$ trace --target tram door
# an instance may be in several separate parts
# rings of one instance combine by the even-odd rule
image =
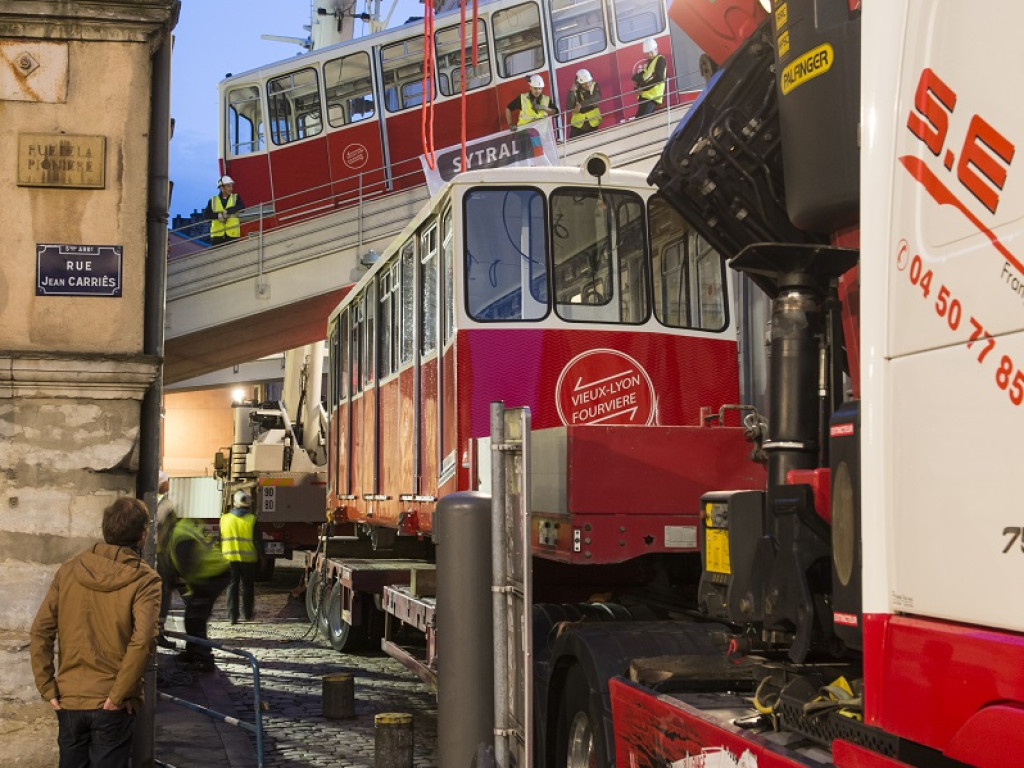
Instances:
[[[671,77],[674,71],[671,39],[667,29],[666,3],[661,0],[618,0],[614,3],[613,24],[617,45],[615,54],[619,88],[623,94],[631,94],[624,98],[624,117],[631,117],[638,102],[632,75],[641,72],[648,62],[642,48],[642,42],[649,37],[654,37],[658,45],[658,53],[666,59],[666,77]],[[666,106],[670,94],[675,90],[675,83],[669,82],[666,92]]]
[[[245,195],[252,200],[268,200],[272,197],[269,170],[269,161],[265,143],[265,128],[259,84],[244,84],[231,88],[224,99],[225,119],[225,134],[222,138],[226,149],[221,153],[225,161],[223,172],[233,177],[238,189],[245,190]],[[235,158],[245,158],[244,162],[234,163]]]
[[[442,217],[439,285],[440,367],[438,382],[438,435],[439,487],[444,487],[455,475],[458,462],[457,447],[455,371],[456,360],[455,331],[455,304],[457,297],[454,288],[454,242],[452,209],[447,209]],[[442,489],[440,495],[459,489],[451,487]]]
[[[330,205],[330,172],[322,111],[318,72],[313,66],[270,78],[266,82],[270,141],[279,149],[270,153],[270,168],[276,212],[280,223],[287,223],[291,215],[315,211]]]
[[[350,420],[349,379],[349,332],[348,323],[349,309],[344,309],[330,328],[330,351],[332,363],[330,373],[331,410],[329,426],[330,451],[329,479],[332,502],[335,506],[340,505],[340,497],[351,493],[349,472],[350,458],[349,441],[351,433],[349,425]]]
[[[327,123],[331,131],[327,136],[332,190],[335,202],[339,204],[365,196],[380,194],[386,190],[385,164],[378,117],[379,106],[374,94],[369,51],[359,51],[324,62],[323,71]]]
[[[439,288],[438,284],[439,234],[437,221],[428,224],[420,236],[420,303],[419,322],[420,362],[419,392],[420,412],[420,433],[419,456],[422,494],[436,496],[438,491],[440,426],[438,326]]]

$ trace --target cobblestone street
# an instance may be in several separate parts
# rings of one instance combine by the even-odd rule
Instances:
[[[218,603],[208,630],[211,640],[254,654],[260,665],[264,734],[264,765],[268,768],[300,768],[304,766],[335,766],[339,768],[374,768],[375,715],[382,712],[405,712],[413,715],[416,768],[436,767],[436,702],[434,693],[412,673],[382,653],[351,655],[337,653],[308,623],[304,603],[290,594],[301,580],[301,556],[292,561],[279,561],[272,582],[256,584],[256,622],[231,625],[226,619],[223,596]],[[211,765],[209,736],[221,736],[231,768],[256,766],[255,738],[250,734],[163,700],[157,711],[157,760],[177,768]],[[217,671],[208,675],[186,671],[177,665],[173,651],[160,649],[157,686],[163,692],[192,701],[246,721],[253,721],[252,675],[248,663],[216,652]],[[322,677],[340,671],[354,676],[356,718],[340,720],[324,719],[321,709]],[[181,630],[180,619],[170,628]],[[172,614],[180,617],[180,603]]]

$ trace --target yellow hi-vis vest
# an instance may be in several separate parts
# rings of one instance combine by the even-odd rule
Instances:
[[[529,93],[521,94],[521,99],[520,114],[517,123],[519,126],[548,117],[547,113],[535,110]],[[539,99],[540,105],[546,109],[550,103],[550,98],[542,94]]]
[[[231,213],[223,223],[217,217],[211,221],[210,232],[210,237],[220,237],[225,236],[233,238],[240,238],[240,222],[238,217]],[[236,203],[236,193],[232,193],[228,199],[228,203],[226,208],[222,203],[220,195],[216,195],[211,198],[211,209],[215,214],[219,214]]]
[[[254,514],[250,512],[240,516],[230,512],[223,515],[220,520],[221,546],[221,552],[228,561],[243,562],[255,562],[259,559],[253,535],[256,519]]]
[[[662,103],[665,91],[665,82],[663,81],[653,85],[640,93],[640,99],[651,100],[660,105]],[[643,73],[643,77],[645,81],[649,79],[653,76],[659,60],[663,58],[660,54],[656,54],[647,64],[644,68]]]
[[[589,122],[592,127],[596,128],[602,123],[602,116],[599,108],[595,107],[586,111],[573,112],[570,122],[573,127],[578,129],[583,127],[585,122]]]
[[[192,518],[182,518],[175,524],[171,537],[171,559],[176,570],[188,584],[204,583],[226,572],[229,567],[221,552],[204,534]]]

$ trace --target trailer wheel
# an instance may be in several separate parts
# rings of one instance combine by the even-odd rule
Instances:
[[[328,638],[332,647],[338,652],[349,653],[365,649],[368,642],[367,624],[365,623],[355,627],[342,619],[341,592],[341,585],[339,581],[334,585],[327,602],[327,613],[329,624],[329,633]]]
[[[570,667],[563,686],[556,731],[555,768],[608,768],[608,762],[604,753],[604,740],[602,719],[592,708],[589,686],[585,675],[579,664]]]
[[[331,633],[330,630],[329,611],[330,596],[331,590],[337,586],[329,582],[321,586],[322,596],[317,617],[317,625],[320,636],[329,641]]]
[[[320,599],[320,575],[316,570],[312,570],[307,573],[305,596],[305,602],[308,620],[311,624],[317,621],[317,610]]]

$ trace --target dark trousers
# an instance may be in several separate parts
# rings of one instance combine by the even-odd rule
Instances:
[[[233,237],[224,235],[226,236],[211,236],[210,239],[211,245],[219,245],[225,243],[232,242],[240,238]]]
[[[599,126],[592,126],[589,122],[585,122],[583,126],[580,127],[570,126],[569,139],[585,135],[597,130]]]
[[[62,709],[57,711],[58,721],[59,768],[127,768],[130,760],[135,716],[126,709],[116,710],[74,710]]]
[[[227,573],[202,583],[190,584],[191,592],[186,600],[184,615],[185,634],[198,638],[207,639],[207,625],[217,599],[227,586],[229,577]],[[201,659],[212,657],[212,649],[187,641],[185,654],[194,658]]]
[[[236,622],[239,618],[239,592],[241,592],[241,614],[247,620],[251,620],[254,613],[254,585],[258,569],[258,562],[251,562],[230,561],[230,582],[227,589],[226,600],[227,613],[231,622]]]
[[[640,98],[639,104],[635,118],[641,118],[652,114],[656,111],[661,108],[661,105],[651,99]]]
[[[157,563],[157,569],[162,581],[161,606],[159,616],[159,622],[162,631],[165,620],[171,607],[173,594],[176,591],[183,594],[183,586],[173,565],[163,561],[170,558],[162,558],[158,554]]]

